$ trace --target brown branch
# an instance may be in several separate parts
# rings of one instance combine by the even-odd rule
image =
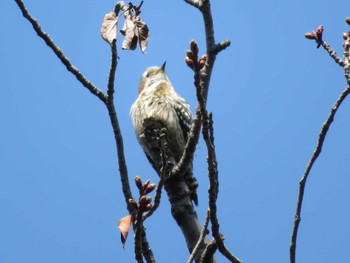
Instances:
[[[240,263],[241,261],[233,255],[225,245],[222,237],[219,231],[220,227],[217,216],[217,207],[216,203],[219,191],[219,184],[216,155],[214,143],[213,128],[212,114],[202,112],[203,120],[203,127],[202,131],[203,137],[206,143],[208,151],[208,164],[209,178],[210,184],[208,192],[209,192],[209,200],[210,218],[212,226],[212,234],[216,242],[219,251],[229,260],[236,263]]]
[[[216,202],[218,191],[218,180],[217,163],[215,155],[215,151],[213,141],[213,132],[211,116],[209,117],[206,107],[206,103],[208,94],[210,80],[212,71],[217,54],[231,44],[230,43],[229,39],[218,44],[215,43],[212,14],[211,13],[210,0],[185,0],[185,2],[199,9],[202,14],[205,29],[206,41],[206,50],[207,50],[204,67],[195,66],[197,62],[194,58],[191,63],[191,58],[185,60],[189,66],[194,65],[192,68],[195,72],[195,78],[194,85],[195,83],[198,105],[197,118],[201,117],[202,129],[202,133],[208,149],[208,165],[210,185],[209,194],[210,219],[212,223],[212,227],[213,235],[217,244],[219,251],[232,262],[240,262],[225,246],[220,234],[219,233],[219,225],[216,214]]]
[[[143,255],[146,260],[147,263],[156,263],[156,261],[152,250],[151,249],[149,244],[147,240],[146,233],[145,231],[142,231],[142,251]]]
[[[60,49],[49,36],[46,32],[44,32],[37,21],[30,14],[25,7],[23,1],[19,0],[15,0],[17,4],[22,12],[23,16],[31,23],[35,31],[45,42],[53,51],[56,55],[67,68],[87,89],[101,100],[107,107],[109,113],[115,136],[118,154],[119,168],[121,174],[121,178],[123,187],[123,191],[127,205],[129,206],[128,200],[132,198],[129,184],[126,165],[124,155],[124,150],[122,136],[120,130],[119,125],[114,106],[114,99],[113,95],[114,91],[114,83],[115,73],[117,65],[117,55],[116,46],[114,42],[111,47],[112,53],[112,60],[108,80],[108,84],[107,95],[99,89],[93,84],[83,75],[80,72],[77,68],[73,66],[69,60]],[[129,212],[131,211],[129,208]]]
[[[230,45],[230,40],[226,40],[219,43],[220,44],[215,44],[215,43],[212,14],[211,13],[210,0],[185,0],[186,3],[193,6],[199,10],[202,14],[204,24],[205,28],[206,42],[206,53],[208,56],[207,62],[205,68],[201,72],[201,77],[200,81],[203,88],[203,96],[206,103],[207,98],[210,80],[212,71],[216,57],[216,55]],[[196,108],[196,112],[189,135],[183,155],[178,164],[173,168],[171,176],[175,177],[181,174],[183,174],[188,164],[192,161],[193,157],[199,138],[200,131],[201,125],[201,116],[200,114],[199,103]]]
[[[23,16],[32,24],[33,28],[39,37],[41,37],[45,42],[52,50],[65,66],[66,66],[67,70],[71,72],[83,86],[85,86],[90,92],[96,96],[102,101],[106,104],[107,96],[83,75],[70,61],[64,54],[60,48],[53,41],[46,32],[44,32],[34,17],[32,17],[25,7],[23,1],[19,0],[14,0],[17,4],[22,12]]]
[[[141,263],[145,262],[143,260],[142,253],[143,255],[142,242],[142,233],[144,232],[144,228],[142,222],[142,214],[139,210],[138,212],[134,230],[134,249],[136,262]]]
[[[133,198],[131,192],[129,181],[127,166],[125,160],[123,139],[114,105],[114,86],[115,74],[117,67],[118,56],[117,55],[116,41],[113,41],[111,47],[111,64],[109,73],[108,77],[107,92],[107,100],[105,104],[108,110],[114,134],[117,149],[119,169],[123,192],[129,213],[133,213],[133,208],[130,203],[129,200]],[[142,212],[141,215],[137,222],[140,222],[135,225],[135,257],[138,262],[143,262],[142,254],[145,258],[148,263],[155,262],[153,253],[148,243],[142,222]]]
[[[344,57],[344,69],[345,77],[347,81],[348,85],[350,85],[350,32],[349,32],[345,34],[345,41],[343,45],[344,49],[344,53],[343,51]]]
[[[119,169],[122,186],[125,201],[127,205],[129,213],[133,212],[129,202],[132,197],[129,181],[127,168],[125,159],[124,150],[123,138],[121,132],[117,115],[114,104],[114,84],[115,74],[117,66],[117,53],[115,40],[111,46],[112,55],[111,64],[108,78],[107,91],[107,100],[105,104],[107,108],[110,118],[111,123],[113,130],[117,149]]]
[[[335,51],[327,42],[323,41],[323,33],[324,29],[323,25],[319,25],[316,30],[311,32],[307,32],[304,36],[308,39],[313,40],[315,40],[318,49],[321,45],[324,48],[337,64],[342,67],[344,66],[344,63],[342,59],[338,56],[337,55]]]
[[[331,48],[331,47],[327,42],[323,41],[322,44],[323,47],[333,59],[339,66],[344,67],[344,63],[342,59],[338,56],[333,48]]]
[[[290,247],[290,262],[295,263],[296,245],[298,230],[301,219],[301,213],[304,191],[309,174],[315,162],[320,154],[328,131],[336,113],[344,99],[350,94],[350,85],[345,89],[344,89],[331,109],[330,113],[323,125],[320,131],[317,144],[315,149],[306,167],[304,174],[299,183],[299,191],[296,210],[292,235]]]

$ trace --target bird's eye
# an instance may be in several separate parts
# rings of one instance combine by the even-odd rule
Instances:
[[[146,78],[149,78],[150,77],[150,73],[147,73],[146,76]]]

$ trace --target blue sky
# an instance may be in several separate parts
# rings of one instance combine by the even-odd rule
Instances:
[[[218,56],[212,77],[207,108],[214,113],[216,147],[219,164],[220,187],[218,215],[227,246],[244,262],[288,262],[290,241],[299,180],[314,148],[320,128],[339,94],[346,86],[342,69],[321,49],[316,49],[314,42],[305,40],[304,33],[313,30],[321,23],[325,26],[324,38],[341,55],[342,33],[350,29],[344,22],[350,4],[346,0],[302,1],[282,1],[270,0],[261,2],[222,0],[212,2],[216,41],[231,39],[232,45]],[[121,190],[112,131],[106,110],[97,98],[91,95],[65,68],[24,19],[14,1],[1,1],[0,6],[2,21],[0,28],[0,65],[2,93],[0,97],[0,117],[2,121],[0,132],[0,262],[134,262],[132,240],[128,239],[125,250],[121,247],[117,225],[118,219],[127,213]],[[124,138],[126,158],[131,179],[136,175],[156,182],[157,178],[136,141],[129,115],[129,108],[137,96],[138,81],[145,68],[152,65],[161,65],[166,59],[168,75],[175,87],[194,109],[196,102],[191,71],[184,64],[185,51],[191,39],[196,39],[202,53],[205,45],[201,15],[183,1],[155,1],[145,0],[141,15],[149,25],[151,36],[147,53],[122,51],[119,38],[119,61],[116,78],[116,107]],[[324,145],[323,152],[312,170],[306,189],[298,242],[297,262],[344,262],[348,255],[350,237],[348,201],[350,197],[349,132],[350,101],[346,100],[337,114]],[[28,1],[24,4],[76,66],[101,89],[105,90],[110,60],[110,48],[98,35],[103,15],[113,9],[115,1]],[[146,223],[149,241],[159,262],[186,262],[188,255],[182,235],[171,216],[168,202],[164,193],[160,208]],[[195,158],[195,173],[200,183],[198,215],[203,223],[207,200],[206,145],[200,140]],[[136,186],[132,185],[133,191],[136,196]]]

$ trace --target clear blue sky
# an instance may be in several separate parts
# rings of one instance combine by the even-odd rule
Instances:
[[[325,27],[324,37],[341,56],[342,33],[350,29],[343,20],[349,15],[349,2],[344,0],[304,1],[225,1],[212,1],[216,40],[231,39],[232,45],[218,56],[211,83],[208,108],[214,114],[216,146],[220,172],[219,216],[222,232],[226,237],[226,245],[244,262],[289,262],[289,246],[299,181],[315,145],[320,128],[340,92],[346,85],[342,70],[322,49],[316,49],[314,42],[305,40],[304,33],[312,30],[322,23]],[[134,262],[132,235],[124,250],[120,244],[117,220],[127,213],[121,190],[112,129],[104,106],[73,77],[32,29],[30,25],[22,16],[14,1],[1,1],[0,50],[1,93],[0,100],[1,127],[0,132],[0,262],[9,263],[36,262]],[[136,141],[129,116],[129,109],[136,97],[139,77],[147,66],[162,64],[166,59],[168,74],[176,89],[195,107],[195,95],[191,72],[184,63],[185,52],[191,39],[197,39],[202,53],[204,49],[204,34],[201,16],[195,9],[181,1],[144,1],[142,16],[150,26],[151,36],[147,53],[120,51],[121,39],[118,44],[120,57],[116,78],[116,106],[125,144],[125,151],[130,177],[137,175],[156,182],[157,178]],[[343,262],[347,260],[350,241],[349,178],[350,135],[350,100],[346,100],[339,111],[327,137],[323,152],[312,171],[307,185],[299,234],[297,255],[298,263],[329,262]],[[105,90],[110,60],[110,47],[100,38],[99,31],[103,15],[113,9],[115,1],[27,1],[27,7],[75,65],[97,86]],[[168,202],[164,193],[160,208],[146,224],[149,241],[159,262],[186,262],[188,255],[183,238],[171,215]],[[201,140],[196,153],[195,172],[200,183],[198,215],[203,222],[207,205],[206,148]]]

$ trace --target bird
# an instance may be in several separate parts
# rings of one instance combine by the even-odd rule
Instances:
[[[161,67],[157,66],[148,67],[144,72],[141,77],[138,88],[139,95],[135,102],[131,105],[130,114],[137,139],[143,150],[147,158],[160,177],[161,176],[162,162],[160,155],[161,149],[155,131],[159,132],[162,128],[166,128],[166,145],[167,165],[168,171],[180,161],[188,138],[192,123],[192,115],[189,104],[174,89],[165,71],[166,61]],[[180,199],[182,195],[189,195],[193,202],[198,205],[197,189],[198,183],[193,173],[193,165],[191,161],[184,173],[183,178],[188,188],[187,192],[178,194]]]

